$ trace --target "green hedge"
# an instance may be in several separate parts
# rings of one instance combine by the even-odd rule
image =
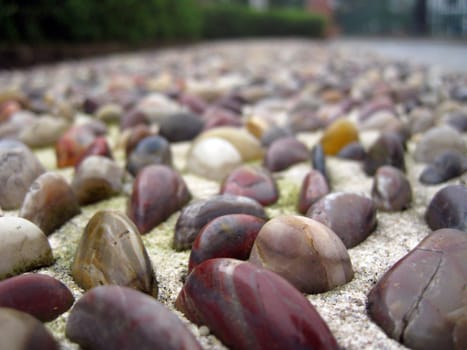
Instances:
[[[291,36],[320,37],[324,37],[326,22],[324,17],[298,10],[274,10],[262,12],[251,9],[247,7],[235,6],[209,6],[203,8],[203,25],[202,36],[205,38],[225,38],[255,36],[255,37],[274,36]]]

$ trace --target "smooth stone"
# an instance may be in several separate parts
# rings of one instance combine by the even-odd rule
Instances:
[[[285,137],[289,137],[293,136],[293,135],[292,131],[288,128],[284,127],[275,126],[271,127],[270,127],[262,134],[261,139],[261,144],[262,146],[267,148],[275,141],[281,138]]]
[[[78,201],[71,187],[62,175],[51,172],[46,172],[38,177],[31,186],[25,197],[19,213],[19,216],[24,218],[34,223],[47,235],[52,233],[81,211]]]
[[[432,163],[439,156],[448,151],[456,151],[462,154],[467,154],[467,149],[461,133],[454,129],[448,126],[441,126],[430,129],[426,132],[417,143],[413,155],[414,159],[418,162]]]
[[[182,106],[178,103],[163,94],[157,93],[150,93],[142,98],[135,107],[137,111],[141,111],[145,115],[147,116],[147,120],[151,123],[159,123],[162,119],[166,117],[177,113],[182,112]]]
[[[264,209],[259,203],[252,199],[247,197],[224,194],[213,196],[204,200],[197,200],[192,202],[183,208],[180,215],[177,220],[175,227],[173,245],[174,249],[178,251],[190,249],[203,226],[217,217],[229,214],[247,214],[255,216],[265,220],[267,219]]]
[[[336,155],[341,149],[347,145],[352,142],[357,142],[359,139],[358,131],[354,123],[347,119],[340,118],[327,127],[324,132],[321,138],[320,142],[326,155]]]
[[[464,112],[460,112],[449,114],[444,118],[444,122],[449,126],[457,130],[462,133],[467,131],[467,110],[462,111]]]
[[[311,162],[313,169],[314,169],[320,172],[326,180],[329,186],[330,182],[326,165],[326,157],[324,153],[323,148],[320,143],[318,143],[312,148],[311,153]]]
[[[110,159],[114,159],[113,158],[112,152],[107,140],[104,136],[97,136],[94,140],[86,149],[81,155],[78,159],[75,165],[76,169],[84,159],[90,156],[102,156]]]
[[[262,159],[264,152],[259,141],[251,134],[247,130],[234,127],[218,127],[205,131],[200,134],[196,140],[200,140],[208,138],[220,138],[225,140],[232,144],[237,150],[241,156],[242,160],[246,162]]]
[[[170,142],[176,142],[189,141],[194,139],[203,129],[204,123],[200,116],[190,113],[176,113],[178,114],[169,115],[163,118],[159,122],[159,132],[161,136],[165,138]]]
[[[194,95],[186,93],[181,93],[179,97],[178,95],[177,101],[183,106],[184,106],[188,107],[193,113],[199,114],[203,114],[208,108],[208,104],[201,97]]]
[[[416,135],[414,134],[423,133],[435,126],[436,120],[436,114],[431,111],[430,109],[426,108],[417,108],[412,110],[409,116],[409,125],[411,134]]]
[[[94,140],[97,135],[93,129],[84,125],[74,126],[69,129],[60,137],[55,146],[57,165],[58,168],[63,168],[71,166],[75,166],[84,153]]]
[[[374,176],[371,193],[374,203],[379,210],[388,211],[401,211],[410,207],[412,200],[412,190],[411,185],[404,173],[395,167],[389,166],[383,166],[379,168]]]
[[[362,161],[366,158],[366,151],[362,144],[359,142],[352,142],[347,145],[340,150],[336,155],[336,157],[349,160]]]
[[[189,320],[199,325],[206,325],[212,333],[231,349],[339,349],[337,342],[326,324],[311,303],[297,290],[284,279],[270,271],[255,266],[247,262],[224,258],[208,260],[195,268],[189,275],[175,303],[176,308],[182,312]]]
[[[36,118],[32,123],[28,123],[23,126],[19,135],[19,139],[31,148],[36,148],[54,146],[64,132],[68,129],[69,125],[67,121],[61,118],[46,115]]]
[[[38,159],[24,144],[17,142],[3,141],[0,150],[0,205],[4,210],[19,209],[29,188],[36,178],[44,172],[44,168]]]
[[[83,205],[97,202],[111,197],[120,193],[123,185],[123,179],[125,175],[124,170],[114,161],[106,157],[93,155],[84,159],[80,165],[75,171],[71,186],[80,204]]]
[[[123,114],[120,120],[120,130],[124,130],[141,126],[147,127],[150,123],[149,119],[147,114],[142,111],[138,110],[134,108],[128,111]]]
[[[306,214],[306,216],[311,218],[329,227],[342,241],[346,248],[351,248],[357,245],[366,239],[375,229],[377,225],[376,208],[372,199],[360,194],[340,192],[333,192],[322,197],[311,205]]]
[[[436,193],[431,200],[425,212],[425,220],[429,227],[433,230],[444,228],[449,228],[458,229],[463,231],[467,231],[467,186],[460,184],[456,185],[449,185],[443,188]]]
[[[262,205],[266,206],[276,203],[279,197],[279,193],[277,185],[271,173],[266,169],[259,166],[243,165],[233,170],[224,180],[219,191],[220,194],[228,194],[244,196],[254,199]]]
[[[123,114],[123,109],[119,104],[113,103],[109,103],[101,106],[95,111],[95,115],[97,119],[103,122],[108,123],[118,123],[120,120]]]
[[[309,160],[309,152],[305,144],[293,137],[289,137],[285,138],[281,138],[272,143],[268,148],[263,160],[263,164],[270,172],[275,172],[284,170],[295,164]]]
[[[386,165],[391,165],[405,172],[405,167],[404,150],[403,145],[399,136],[392,132],[383,132],[380,136],[370,147],[367,152],[367,156],[364,162],[363,167],[366,174],[372,176],[374,175],[379,167]]]
[[[152,128],[145,125],[138,125],[123,131],[122,134],[123,143],[125,148],[125,155],[127,159],[129,156],[140,142],[142,140],[147,137],[151,136],[155,136],[157,134],[157,130],[153,130]]]
[[[84,349],[119,349],[123,350],[146,349],[175,350],[201,350],[201,346],[187,327],[175,314],[154,298],[132,289],[119,286],[99,286],[85,293],[74,306],[67,321],[65,333],[70,340],[78,344]]]
[[[71,274],[78,285],[86,290],[100,285],[108,285],[113,284],[130,287],[152,295],[157,296],[158,286],[152,265],[137,228],[127,216],[121,212],[108,210],[100,210],[92,217],[86,226],[80,240],[71,268]]]
[[[127,212],[130,219],[134,222],[141,234],[145,234],[164,221],[181,208],[191,200],[191,194],[185,182],[179,173],[167,166],[161,165],[152,165],[144,168],[139,172],[133,184],[133,190],[128,206]]]
[[[61,348],[58,343],[43,324],[38,320],[29,314],[12,309],[2,307],[0,310],[0,336],[2,340],[1,348],[7,350],[41,350],[45,349],[50,350],[57,350]]]
[[[222,127],[235,127],[240,128],[243,124],[240,116],[230,111],[220,107],[211,107],[207,109],[203,115],[203,118],[205,121],[203,130],[205,131],[211,129]]]
[[[25,219],[17,217],[0,217],[0,280],[43,266],[50,266],[54,261],[52,251],[46,236],[35,224]]]
[[[459,176],[467,171],[467,157],[455,151],[447,151],[436,158],[432,163],[427,165],[424,169],[422,173],[420,174],[419,181],[424,184],[429,185],[439,184]]]
[[[312,204],[319,199],[330,192],[330,190],[326,178],[317,170],[311,169],[306,175],[302,182],[300,189],[299,196],[297,204],[297,211],[302,214],[305,214]]]
[[[128,156],[127,159],[126,169],[134,176],[136,176],[140,170],[149,165],[164,164],[162,165],[172,166],[172,153],[169,142],[164,137],[157,135],[142,138]]]
[[[245,214],[232,214],[220,216],[207,223],[201,230],[193,243],[189,259],[188,272],[204,261],[213,258],[232,258],[240,260],[247,260],[249,256],[254,242],[259,231],[266,221],[258,217]]]
[[[12,277],[0,282],[0,307],[5,307],[14,309],[31,315],[43,322],[49,322],[55,319],[68,310],[74,304],[74,298],[70,290],[61,282],[53,277],[42,274],[34,274],[30,273]]]
[[[392,112],[387,110],[381,110],[373,113],[371,117],[366,120],[359,123],[359,130],[370,130],[387,131],[397,129],[401,127],[402,123],[398,117]]]
[[[286,279],[300,291],[308,294],[325,292],[333,289],[350,281],[353,277],[353,270],[349,255],[342,241],[330,228],[315,220],[303,216],[287,215],[282,215],[269,220],[261,229],[257,236],[249,258],[249,262],[272,271]]]
[[[242,164],[242,157],[238,150],[230,142],[218,137],[211,137],[209,138],[205,138],[193,144],[187,154],[187,162],[186,164],[187,170],[195,174],[212,180],[219,181],[223,180],[229,173]]]
[[[465,282],[467,278],[467,236],[465,232],[453,229],[441,229],[430,234],[411,251],[388,270],[368,294],[368,312],[371,319],[379,325],[388,336],[400,342],[411,349],[464,349],[467,345],[466,339],[459,336],[459,331],[465,335],[466,327],[465,319],[466,297]]]
[[[37,117],[29,111],[22,110],[17,112],[12,115],[7,120],[0,123],[0,138],[5,139],[3,138],[18,139],[19,135],[26,125],[34,123]]]

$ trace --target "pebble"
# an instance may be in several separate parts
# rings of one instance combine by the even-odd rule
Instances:
[[[366,151],[362,144],[359,142],[351,142],[341,149],[336,155],[336,157],[344,159],[357,161],[361,161],[365,160],[366,156]]]
[[[126,168],[131,175],[137,176],[138,172],[146,166],[160,164],[170,166],[172,166],[172,153],[169,142],[164,137],[157,135],[148,136],[140,140],[133,150],[128,154]]]
[[[426,166],[420,175],[419,180],[422,183],[426,185],[432,185],[439,184],[462,175],[463,173],[467,171],[467,157],[455,151],[448,151],[434,159],[434,161]]]
[[[97,136],[93,130],[85,125],[71,127],[63,134],[57,142],[55,146],[57,165],[58,168],[63,168],[76,165],[80,159]]]
[[[416,144],[413,154],[414,159],[418,162],[432,163],[439,156],[448,151],[456,151],[462,154],[467,154],[467,149],[461,133],[454,129],[448,126],[440,126],[432,128],[425,133]]]
[[[250,254],[253,244],[260,229],[265,224],[265,220],[255,216],[244,214],[228,214],[216,218],[208,222],[201,230],[193,243],[189,259],[188,272],[204,261],[213,258],[232,258],[240,260],[247,260]]]
[[[236,127],[240,128],[243,124],[240,116],[230,111],[220,107],[209,107],[202,116],[205,121],[203,130],[205,131],[211,129],[219,127]]]
[[[403,172],[396,168],[391,166],[381,166],[377,171],[374,177],[371,193],[374,203],[379,210],[388,211],[401,211],[410,207],[412,200],[412,189],[410,183]]]
[[[312,169],[306,175],[301,185],[297,205],[297,211],[302,214],[305,214],[312,204],[323,196],[329,193],[330,191],[326,178],[319,171]]]
[[[0,280],[40,267],[50,265],[55,261],[47,238],[40,228],[31,222],[25,219],[17,217],[0,217]]]
[[[61,348],[58,343],[43,324],[35,318],[26,313],[12,309],[0,307],[0,323],[3,327],[0,327],[0,336],[2,339],[1,349],[16,349],[20,350],[25,349],[38,349],[57,350]]]
[[[262,134],[261,139],[261,145],[266,148],[267,148],[275,141],[281,138],[286,137],[292,137],[293,135],[292,131],[289,128],[276,126],[274,127],[270,127]]]
[[[363,165],[364,170],[367,175],[372,176],[375,174],[378,168],[384,165],[390,165],[399,169],[405,172],[405,168],[404,150],[403,145],[399,137],[394,132],[386,132],[381,134],[379,138],[374,142],[368,150],[366,158]]]
[[[182,321],[171,311],[155,299],[138,291],[123,286],[99,286],[85,293],[75,305],[70,313],[66,326],[66,337],[83,348],[90,349],[120,349],[124,350],[143,349],[155,349],[178,350],[182,349],[201,350],[201,346]]]
[[[325,130],[320,141],[323,148],[324,153],[327,155],[335,155],[343,148],[347,145],[352,142],[356,142],[359,140],[359,136],[358,131],[354,123],[347,119],[340,118],[328,126]]]
[[[200,116],[190,113],[176,113],[178,114],[168,115],[160,120],[158,124],[159,126],[159,132],[161,136],[166,138],[170,142],[177,142],[188,141],[192,140],[202,131],[204,127],[204,123]]]
[[[69,128],[69,124],[65,119],[47,115],[46,115],[35,118],[31,123],[25,123],[22,128],[18,136],[18,139],[27,145],[32,148],[37,148],[53,146],[59,139],[64,132]]]
[[[309,294],[326,292],[346,283],[352,279],[354,274],[350,258],[342,241],[331,229],[317,221],[303,216],[283,215],[269,220],[261,229],[254,243],[249,260],[253,264],[270,270],[283,277],[303,293]]]
[[[255,216],[265,220],[267,219],[266,213],[261,205],[253,199],[247,197],[224,194],[213,196],[205,200],[197,200],[192,202],[183,208],[180,215],[177,220],[175,227],[173,245],[174,249],[178,251],[190,249],[203,226],[217,217],[229,214],[247,214]]]
[[[337,342],[324,321],[312,305],[299,291],[278,275],[249,263],[227,258],[209,259],[195,268],[189,275],[175,303],[176,308],[182,312],[189,320],[199,325],[204,325],[230,349],[339,349]]]
[[[137,228],[127,216],[121,212],[109,210],[100,210],[94,214],[87,224],[79,242],[71,268],[72,277],[80,287],[86,290],[101,285],[117,285],[129,287],[157,297],[158,288],[154,270]]]
[[[112,151],[108,143],[106,138],[103,136],[97,136],[94,140],[86,149],[81,155],[78,159],[75,165],[75,168],[78,168],[82,161],[86,158],[93,155],[98,156],[102,156],[108,158],[112,160],[113,158]]]
[[[191,194],[184,180],[179,173],[167,166],[163,165],[151,165],[142,169],[138,174],[133,184],[133,190],[128,205],[128,216],[134,222],[141,234],[147,233],[155,227],[166,220],[174,213],[188,203],[191,198]]]
[[[368,294],[368,312],[371,318],[375,322],[385,331],[387,335],[412,349],[464,349],[467,345],[465,337],[466,324],[465,319],[466,297],[465,282],[467,278],[467,235],[463,231],[452,229],[441,229],[431,233],[411,251],[388,270]]]
[[[18,215],[34,223],[48,236],[64,224],[73,217],[81,213],[79,204],[73,190],[64,177],[57,173],[51,172],[46,172],[38,177],[31,186],[25,197]]]
[[[48,322],[52,321],[68,310],[74,304],[74,298],[70,290],[60,281],[52,277],[42,274],[34,274],[30,273],[12,277],[0,282],[0,308],[11,308],[29,314],[33,316],[42,322]]]
[[[320,172],[326,180],[329,186],[330,182],[326,165],[326,157],[324,153],[323,148],[320,143],[319,143],[314,146],[313,147],[311,151],[311,161],[313,169],[314,169]]]
[[[452,185],[448,185],[439,190],[432,198],[425,212],[425,220],[429,227],[433,230],[444,228],[449,228],[458,229],[463,231],[467,231],[467,186],[460,184],[454,184]]]
[[[154,129],[145,125],[138,125],[134,127],[126,129],[122,133],[122,141],[121,145],[124,145],[126,158],[128,159],[129,156],[140,142],[142,140],[147,137],[157,135],[157,129]]]
[[[346,248],[351,248],[357,245],[366,239],[375,229],[377,225],[376,211],[376,207],[372,199],[364,195],[353,193],[337,192],[333,192],[322,197],[311,205],[306,214],[306,216],[319,222],[330,228],[342,241]]]
[[[24,144],[17,141],[11,142],[7,140],[2,140],[0,144],[0,205],[4,210],[19,209],[29,188],[35,179],[45,171],[44,168],[36,156]]]
[[[122,107],[118,104],[113,103],[109,103],[101,106],[95,111],[95,117],[99,120],[105,123],[118,123],[120,120],[124,112]]]
[[[275,172],[284,170],[295,164],[309,160],[310,154],[306,146],[294,137],[289,137],[285,138],[281,138],[272,143],[268,148],[263,160],[263,164],[270,172]]]
[[[93,203],[109,198],[118,194],[122,191],[123,179],[125,174],[123,169],[114,161],[106,157],[94,155],[86,157],[75,171],[71,185],[78,201],[82,205]]]
[[[267,206],[276,203],[279,197],[279,193],[277,185],[271,173],[263,167],[250,165],[242,165],[231,172],[224,180],[221,185],[219,193],[222,194],[228,194],[244,196],[254,199],[262,205]]]

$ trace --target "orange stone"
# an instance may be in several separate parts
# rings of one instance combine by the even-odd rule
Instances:
[[[341,149],[350,143],[354,142],[359,140],[358,131],[354,123],[346,119],[341,118],[332,123],[324,132],[320,142],[326,155],[334,155],[338,153]]]

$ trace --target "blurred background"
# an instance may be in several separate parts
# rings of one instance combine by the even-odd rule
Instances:
[[[467,0],[246,0],[42,0],[0,0],[0,66],[17,65],[131,49],[154,47],[216,39],[255,37],[282,37],[287,36],[311,38],[362,37],[430,38],[455,39],[467,39]]]

